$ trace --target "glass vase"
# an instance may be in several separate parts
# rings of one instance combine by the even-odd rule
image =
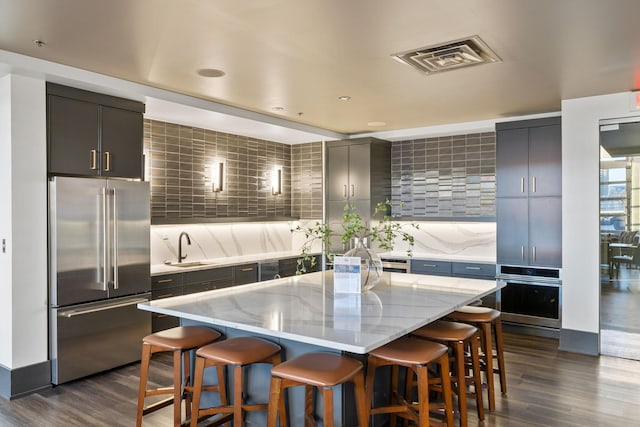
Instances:
[[[381,259],[379,255],[365,246],[362,242],[358,241],[355,247],[346,252],[343,256],[352,257],[359,257],[361,260],[361,292],[365,292],[373,288],[378,283],[382,276],[383,268]]]

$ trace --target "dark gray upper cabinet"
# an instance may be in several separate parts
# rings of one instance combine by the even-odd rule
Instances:
[[[371,201],[366,203],[370,207],[365,211],[359,213],[363,215],[369,215],[374,212],[371,208],[375,208],[375,204],[390,197],[391,181],[390,175],[391,171],[390,157],[391,153],[391,145],[388,141],[384,141],[372,138],[361,138],[352,140],[334,141],[327,143],[327,161],[326,170],[327,200],[347,203],[353,201]]]
[[[559,117],[545,119],[504,123],[496,124],[497,135],[496,144],[497,159],[496,180],[497,260],[498,264],[525,265],[545,267],[561,267],[562,248],[561,181],[561,126]]]
[[[561,131],[560,118],[550,118],[533,121],[523,121],[502,123],[496,124],[496,197],[561,196]]]
[[[144,104],[138,102],[95,93],[59,85],[47,83],[48,170],[51,175],[96,176],[135,178],[143,178],[143,120]]]
[[[345,204],[354,205],[365,221],[370,220],[378,203],[391,198],[391,144],[387,141],[371,138],[360,138],[358,139],[328,142],[326,157],[327,161],[326,168],[327,222],[336,233],[341,233],[341,225]],[[333,251],[342,252],[349,249],[340,243],[340,237],[332,239]]]

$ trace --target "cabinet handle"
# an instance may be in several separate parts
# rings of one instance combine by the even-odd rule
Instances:
[[[525,178],[523,177],[521,177],[521,193],[524,193],[525,191]]]
[[[159,295],[158,296],[153,299],[162,299],[172,297],[175,295],[171,293],[167,294]]]
[[[534,175],[532,178],[532,192],[535,193],[536,191],[536,178]]]
[[[522,244],[521,249],[521,259],[524,260],[524,247]]]
[[[532,251],[533,261],[536,261],[536,246],[532,246]]]
[[[355,184],[352,184],[351,187],[351,197],[355,197]]]
[[[168,283],[173,282],[173,279],[161,279],[156,282],[158,283]]]
[[[241,271],[243,272],[252,271],[255,269],[253,268],[242,268]]]
[[[344,187],[343,190],[343,197],[346,198],[347,198],[348,194],[347,196],[347,186],[346,184],[342,187]]]
[[[423,264],[424,267],[428,267],[433,268],[437,267],[437,264]]]
[[[110,163],[110,152],[106,151],[105,154],[105,156],[106,166],[104,170],[107,172],[110,171],[111,168]]]
[[[97,166],[97,150],[93,149],[95,150],[90,150],[91,157],[90,158],[90,169],[92,170],[96,170]]]
[[[466,266],[465,268],[468,270],[479,270],[482,268],[478,267]]]

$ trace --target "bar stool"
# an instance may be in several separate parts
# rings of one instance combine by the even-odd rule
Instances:
[[[489,411],[495,411],[495,404],[494,379],[493,374],[499,373],[501,394],[506,394],[507,390],[505,364],[504,360],[502,328],[501,324],[500,311],[485,307],[469,306],[465,306],[447,315],[451,320],[472,324],[481,331],[480,338],[481,354],[480,352],[481,368],[486,371],[489,405]],[[492,332],[495,337],[495,354],[493,348]],[[494,368],[493,359],[497,358],[498,367]]]
[[[385,414],[391,414],[390,426],[396,426],[395,418],[397,414],[403,418],[410,419],[417,423],[419,427],[429,426],[429,409],[444,409],[447,427],[453,427],[453,415],[448,352],[447,347],[437,343],[411,337],[403,337],[369,352],[367,370],[366,384],[367,400],[373,406],[373,393],[376,368],[392,365],[391,392],[391,403],[387,406],[373,407],[370,411],[370,415]],[[408,367],[407,376],[412,372],[417,376],[418,404],[409,403],[398,391],[398,366]],[[444,401],[444,406],[429,402],[429,385],[437,383],[442,392]],[[436,381],[429,378],[429,367],[432,363],[438,365],[441,380]]]
[[[183,326],[173,328],[148,335],[143,338],[142,348],[140,382],[138,396],[136,426],[141,427],[143,416],[172,404],[174,405],[174,426],[181,426],[181,403],[183,396],[186,401],[185,409],[188,418],[191,413],[191,381],[190,356],[189,351],[212,342],[220,338],[221,334],[213,329],[201,326]],[[147,384],[150,360],[152,355],[161,352],[173,352],[173,386],[154,389],[147,389]],[[145,408],[144,403],[147,396],[165,395],[163,394],[172,394],[173,396],[150,405]],[[185,369],[183,377],[181,368]]]
[[[265,411],[269,408],[267,404],[247,404],[244,391],[243,368],[248,365],[258,363],[267,363],[277,366],[281,361],[281,346],[258,337],[237,337],[203,346],[196,351],[196,364],[194,376],[193,411],[190,423],[191,427],[197,426],[199,418],[219,414],[225,415],[215,421],[215,425],[220,425],[233,419],[233,426],[242,426],[245,411]],[[216,366],[218,378],[218,386],[213,386],[214,390],[220,393],[220,406],[205,408],[200,408],[201,393],[212,387],[203,385],[204,368]],[[233,387],[233,404],[228,404],[225,389],[224,370],[225,366],[233,367],[234,380]],[[284,401],[281,407],[281,413],[284,413]]]
[[[354,359],[334,353],[314,352],[300,355],[277,366],[272,369],[271,377],[269,407],[267,427],[276,427],[277,409],[283,406],[282,390],[291,387],[305,385],[305,426],[316,424],[313,415],[313,387],[316,387],[323,397],[323,426],[328,427],[334,427],[333,400],[333,387],[351,381],[354,385],[358,419],[360,427],[368,427],[369,423],[367,407],[365,399],[364,372],[362,363]],[[287,427],[287,419],[280,408],[280,427]]]
[[[479,361],[478,343],[476,338],[477,328],[468,324],[438,320],[411,332],[415,336],[448,345],[452,350],[454,361],[453,379],[456,385],[461,427],[467,427],[467,407],[466,403],[467,387],[467,381],[473,383],[476,400],[478,417],[480,421],[484,419],[484,410],[482,402],[482,390]],[[467,368],[465,358],[465,349],[469,349],[471,359],[472,375],[467,377]]]

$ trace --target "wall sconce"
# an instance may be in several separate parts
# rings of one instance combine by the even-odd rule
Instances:
[[[272,176],[272,194],[274,195],[278,195],[282,194],[282,168],[278,167],[275,167]]]
[[[211,188],[213,192],[222,192],[224,187],[224,175],[225,165],[223,161],[219,161],[205,169],[205,181],[211,184]]]

